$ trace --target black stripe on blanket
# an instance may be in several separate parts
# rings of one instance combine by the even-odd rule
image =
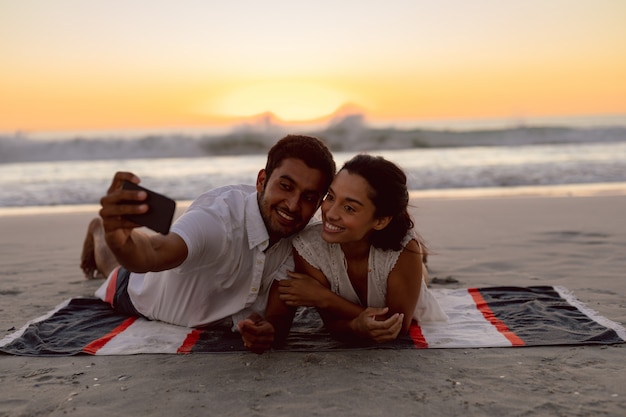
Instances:
[[[22,335],[9,344],[0,348],[4,352],[18,355],[33,356],[72,355],[82,352],[82,349],[94,340],[109,333],[122,324],[128,317],[117,313],[106,303],[96,299],[84,298],[77,298],[69,301],[68,305],[58,310],[48,319],[27,326]]]
[[[541,340],[543,345],[547,345],[569,344],[605,344],[620,343],[622,340],[614,330],[606,327],[591,319],[578,308],[565,299],[552,286],[521,287],[499,287],[483,288],[479,291],[493,313],[501,321],[520,339],[532,341]]]

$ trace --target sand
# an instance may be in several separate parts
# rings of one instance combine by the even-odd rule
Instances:
[[[321,416],[445,416],[468,415],[511,416],[541,415],[570,416],[623,416],[626,409],[626,345],[608,346],[503,348],[399,351],[376,350],[320,353],[271,352],[260,356],[251,353],[35,358],[0,355],[0,416],[120,415]],[[412,199],[418,227],[434,252],[429,261],[431,277],[454,278],[459,283],[435,284],[456,287],[507,285],[562,285],[572,290],[579,299],[614,321],[626,324],[626,214],[626,196],[594,193],[590,196],[572,196],[568,192],[542,196],[434,197]],[[97,208],[77,211],[0,216],[0,337],[47,311],[68,297],[91,295],[100,282],[83,280],[78,264],[84,230]]]

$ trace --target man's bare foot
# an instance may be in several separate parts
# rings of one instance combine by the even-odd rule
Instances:
[[[96,263],[95,254],[94,234],[99,233],[99,229],[102,227],[100,218],[94,218],[89,224],[83,245],[80,265],[86,279],[96,279],[105,278],[98,270]]]

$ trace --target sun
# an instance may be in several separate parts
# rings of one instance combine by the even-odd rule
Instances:
[[[204,111],[218,116],[231,117],[247,117],[267,112],[271,112],[284,121],[305,121],[317,119],[330,114],[349,99],[346,95],[334,89],[316,84],[300,82],[266,82],[246,85],[233,89],[204,106]]]

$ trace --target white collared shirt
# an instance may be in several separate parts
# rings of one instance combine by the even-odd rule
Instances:
[[[234,324],[248,316],[251,311],[256,311],[263,315],[272,280],[286,278],[286,270],[293,270],[291,239],[282,239],[265,252],[269,243],[269,237],[258,207],[256,188],[248,185],[238,185],[217,188],[198,197],[172,227],[171,232],[180,235],[188,247],[188,257],[180,266],[171,270],[141,274],[131,273],[128,292],[135,307],[140,313],[151,319],[191,327],[202,326],[232,316]]]

